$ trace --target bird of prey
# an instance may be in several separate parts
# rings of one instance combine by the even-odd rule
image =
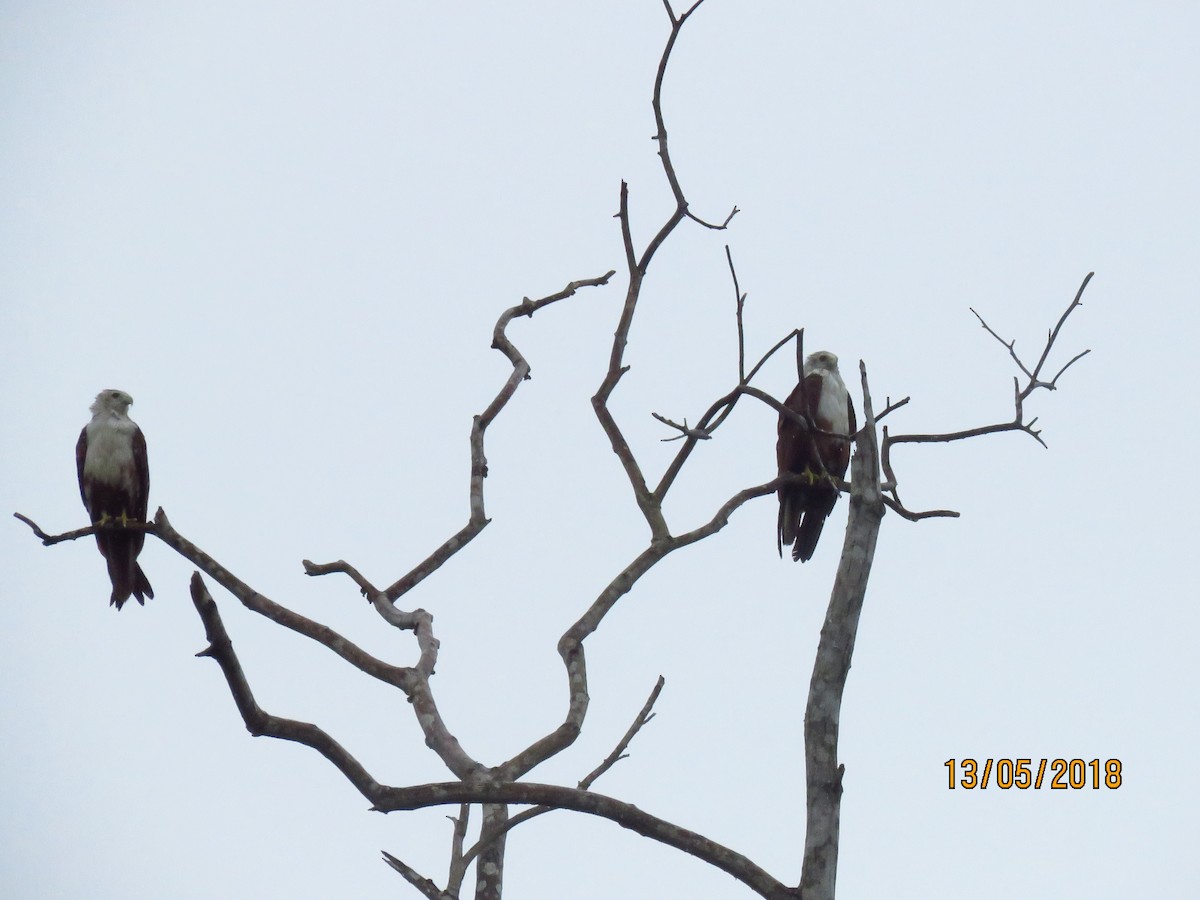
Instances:
[[[77,470],[82,501],[94,525],[120,524],[121,528],[106,528],[95,533],[98,549],[105,558],[112,587],[111,602],[119,611],[132,594],[143,605],[145,597],[154,598],[153,590],[137,561],[144,542],[144,531],[124,530],[129,523],[144,523],[147,511],[149,476],[145,439],[139,427],[128,417],[127,410],[134,400],[127,392],[109,389],[99,393],[90,408],[94,416],[81,432],[76,449]]]
[[[850,447],[847,439],[809,431],[781,413],[778,426],[777,457],[779,474],[798,474],[803,482],[779,487],[778,546],[781,556],[783,546],[791,544],[793,561],[807,561],[812,557],[826,518],[832,510],[839,496],[839,489],[835,480],[843,478],[849,462]],[[839,373],[836,354],[820,350],[808,356],[803,366],[803,378],[785,401],[785,406],[801,415],[819,431],[851,436],[857,429],[852,401]]]

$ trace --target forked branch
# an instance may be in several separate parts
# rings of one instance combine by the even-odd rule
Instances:
[[[714,225],[692,214],[672,160],[662,103],[662,87],[673,49],[683,26],[705,0],[698,0],[683,13],[677,15],[668,0],[663,1],[672,27],[656,71],[652,100],[659,157],[675,202],[675,208],[639,255],[633,241],[626,181],[621,183],[618,212],[628,278],[625,302],[613,339],[608,368],[601,384],[592,400],[593,409],[630,482],[636,502],[655,540],[661,540],[669,533],[661,508],[665,491],[649,489],[645,476],[622,430],[608,408],[609,399],[628,367],[623,359],[646,272],[657,250],[686,217],[710,229],[724,230],[738,210],[735,205],[721,225]],[[705,426],[703,422],[690,432],[682,425],[688,448],[703,437]],[[671,427],[682,428],[670,421]]]
[[[375,793],[380,786],[359,762],[323,729],[310,723],[274,716],[262,709],[256,701],[219,613],[217,606],[200,575],[197,571],[191,578],[190,589],[193,602],[202,621],[209,645],[196,656],[213,658],[220,667],[248,731],[255,736],[267,736],[300,743],[315,749],[330,762],[365,796]]]
[[[738,382],[729,392],[711,404],[694,427],[681,426],[661,414],[652,413],[653,417],[681,433],[665,440],[683,440],[683,444],[669,464],[653,492],[653,497],[661,503],[700,440],[709,440],[718,427],[729,417],[741,396],[745,395],[754,396],[799,423],[800,427],[808,430],[812,426],[805,418],[786,408],[782,402],[755,388],[750,387],[750,382],[774,354],[795,340],[798,357],[802,356],[803,329],[795,329],[768,349],[748,373],[745,368],[745,331],[744,314],[747,294],[741,291],[730,247],[726,244],[725,251],[734,291],[738,365]]]
[[[526,804],[579,811],[605,818],[669,846],[675,847],[732,875],[764,897],[780,900],[796,895],[746,857],[711,840],[652,815],[630,804],[584,789],[534,783],[501,781],[479,772],[479,777],[454,782],[395,787],[382,785],[328,733],[315,725],[269,714],[256,703],[213,598],[197,572],[192,579],[192,597],[205,628],[210,645],[198,655],[211,657],[219,663],[249,733],[293,741],[312,747],[334,764],[378,811],[388,812],[451,804]],[[658,685],[616,753],[614,763],[627,743],[650,718],[648,710],[659,690]],[[403,865],[395,868],[425,882],[412,869]],[[596,778],[611,765],[607,760],[593,774]]]
[[[952,510],[931,510],[920,512],[909,510],[904,506],[897,493],[898,480],[895,475],[890,451],[894,445],[908,443],[944,443],[1011,431],[1026,433],[1045,448],[1040,429],[1035,428],[1037,417],[1026,420],[1024,402],[1038,389],[1056,390],[1058,380],[1071,366],[1091,351],[1086,349],[1072,356],[1048,382],[1040,376],[1063,327],[1071,313],[1082,305],[1082,296],[1094,273],[1089,272],[1080,285],[1073,299],[1050,330],[1037,362],[1031,367],[1022,360],[1015,350],[1015,339],[1006,342],[983,318],[975,309],[971,309],[983,328],[1004,347],[1025,379],[1023,386],[1020,378],[1013,377],[1014,416],[1011,420],[947,433],[911,434],[890,435],[885,427],[881,448],[881,463],[889,485],[886,505],[913,522],[927,518],[958,516]]]
[[[660,675],[654,688],[632,724],[615,747],[603,761],[577,784],[578,789],[586,791],[590,789],[593,783],[618,762],[628,756],[626,750],[636,735],[654,716],[652,710],[665,683],[665,679]],[[476,857],[484,845],[528,820],[555,810],[555,807],[542,805],[530,808],[508,819],[500,828],[481,836],[476,845],[462,855],[462,865],[468,865]]]
[[[349,575],[385,619],[401,628],[412,628],[415,623],[406,615],[396,616],[395,604],[398,599],[419,584],[477,536],[488,523],[484,503],[484,480],[488,473],[484,444],[485,431],[512,398],[521,383],[530,377],[530,365],[507,335],[508,326],[514,318],[530,318],[539,310],[575,295],[581,288],[607,285],[616,270],[611,270],[601,276],[573,281],[557,292],[536,300],[524,298],[521,303],[507,309],[501,314],[493,330],[492,348],[501,351],[512,365],[513,370],[489,405],[473,419],[469,442],[470,446],[469,519],[464,526],[408,572],[381,592],[345,561],[319,565],[304,560],[305,573],[314,576],[337,572]]]

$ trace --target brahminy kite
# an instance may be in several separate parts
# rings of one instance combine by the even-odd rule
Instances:
[[[82,430],[75,450],[81,498],[93,524],[107,526],[118,524],[119,528],[106,527],[95,534],[98,549],[105,558],[112,587],[111,602],[119,611],[132,594],[143,606],[145,597],[154,598],[153,590],[137,561],[146,535],[140,530],[125,530],[128,523],[144,523],[147,511],[149,478],[146,443],[140,428],[128,417],[127,410],[134,400],[128,393],[112,389],[100,392],[91,406],[92,419]]]
[[[832,510],[839,496],[837,481],[844,477],[850,459],[850,442],[845,438],[830,435],[853,435],[856,430],[856,420],[852,401],[838,370],[836,354],[821,350],[808,356],[803,366],[803,378],[786,400],[785,406],[798,413],[817,429],[811,432],[787,416],[780,414],[778,429],[777,456],[779,475],[794,474],[802,476],[803,482],[779,487],[778,546],[781,556],[783,546],[791,545],[793,561],[807,561],[812,557],[826,518]]]

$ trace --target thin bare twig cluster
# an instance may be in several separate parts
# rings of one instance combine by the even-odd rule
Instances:
[[[1090,272],[1084,278],[1071,302],[1050,330],[1037,362],[1031,370],[1015,352],[1015,339],[1006,342],[993,330],[976,310],[970,309],[986,331],[1006,348],[1025,379],[1024,385],[1019,377],[1013,377],[1014,415],[1011,420],[959,431],[939,434],[909,434],[891,435],[885,425],[881,447],[881,464],[887,481],[885,489],[889,495],[884,499],[888,507],[910,521],[939,517],[958,517],[958,512],[945,509],[915,511],[907,509],[900,499],[897,490],[898,481],[893,468],[890,451],[894,445],[908,443],[947,443],[992,434],[1014,431],[1026,433],[1046,448],[1040,430],[1035,428],[1037,417],[1026,420],[1024,403],[1037,389],[1056,390],[1059,378],[1073,365],[1091,351],[1085,349],[1068,360],[1048,382],[1040,377],[1063,326],[1073,311],[1082,305],[1082,296],[1094,273]]]

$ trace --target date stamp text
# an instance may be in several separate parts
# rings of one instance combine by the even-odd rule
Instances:
[[[944,765],[948,770],[948,789],[984,789],[995,787],[1005,791],[1014,788],[1021,790],[1046,788],[1051,790],[1118,789],[1122,783],[1122,764],[1120,759],[1102,760],[1098,758],[1090,760],[1057,758],[1053,759],[1007,758],[977,760],[972,758],[952,759],[945,761]]]

